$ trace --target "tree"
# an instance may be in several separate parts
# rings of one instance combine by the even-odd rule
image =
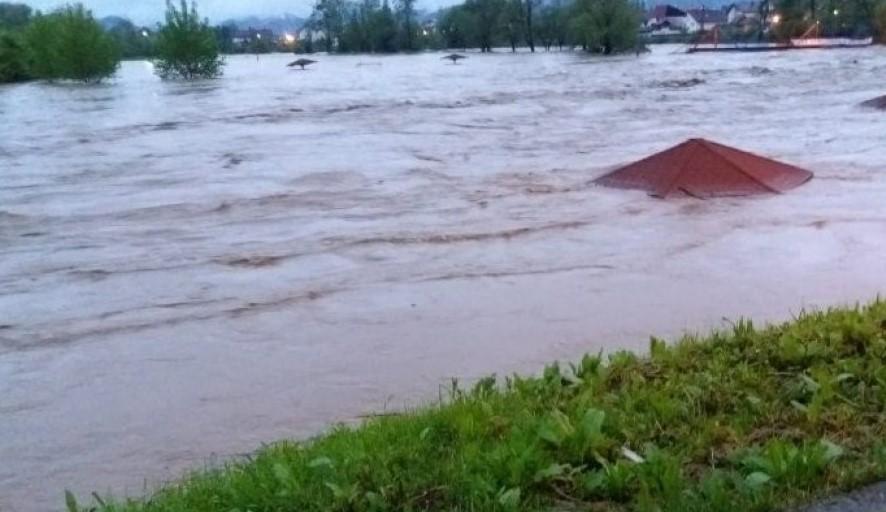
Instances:
[[[882,1],[875,11],[875,19],[874,24],[878,38],[878,41],[883,44],[886,44],[886,1]]]
[[[323,30],[324,36],[326,51],[331,53],[342,35],[344,24],[345,6],[343,0],[318,0],[318,1],[311,16],[310,27]]]
[[[267,37],[263,37],[261,33],[256,33],[255,36],[250,39],[245,46],[244,51],[248,53],[257,54],[255,55],[271,53],[276,47],[275,42],[271,39]]]
[[[80,4],[64,6],[48,15],[38,15],[24,31],[24,42],[28,57],[28,67],[30,74],[36,78],[51,80],[61,79],[88,82],[97,82],[114,74],[119,66],[120,51],[115,41],[102,28],[89,11]]]
[[[122,20],[107,30],[108,34],[116,41],[123,58],[128,58],[147,57],[151,55],[152,49],[152,44],[149,33],[146,29],[138,28],[131,22],[127,20]]]
[[[536,52],[535,49],[534,34],[535,36],[533,13],[534,15],[534,6],[535,0],[525,0],[526,12],[525,18],[526,20],[526,41],[532,53]]]
[[[440,16],[439,27],[440,32],[443,37],[443,43],[446,48],[461,48],[465,49],[472,44],[472,38],[475,31],[476,20],[472,13],[463,5],[458,5],[448,9]]]
[[[554,0],[541,8],[537,30],[537,33],[547,52],[555,44],[562,50],[564,44],[566,43],[568,30],[568,20],[570,13],[570,9],[564,8],[561,4],[560,0]]]
[[[187,0],[181,0],[180,9],[176,9],[171,0],[167,0],[166,23],[159,28],[155,47],[155,71],[162,79],[183,79],[187,80],[213,78],[220,76],[223,72],[224,60],[219,54],[215,32],[210,27],[207,20],[200,19],[194,2],[188,9]]]
[[[575,5],[577,15],[575,19],[574,26],[578,41],[587,51],[606,55],[635,50],[638,45],[639,14],[633,5],[626,0],[578,0]]]
[[[23,81],[30,78],[25,61],[25,51],[17,36],[11,33],[0,33],[0,83],[7,83]]]
[[[403,24],[402,29],[403,36],[401,40],[400,49],[411,51],[415,50],[415,28],[414,24],[415,12],[414,6],[415,0],[398,0],[397,4],[398,14],[401,19]]]
[[[225,24],[213,28],[214,31],[218,48],[220,53],[228,54],[235,52],[235,46],[233,42],[234,35],[237,30],[237,26],[230,24]]]
[[[475,41],[480,48],[481,52],[490,52],[492,48],[494,36],[499,27],[500,15],[504,5],[504,0],[466,0],[464,5],[467,10],[472,13],[474,20],[473,28],[475,29]]]
[[[522,36],[524,21],[522,0],[505,0],[501,14],[501,26],[511,48],[512,52],[516,52],[516,47]]]
[[[17,3],[0,2],[0,29],[15,30],[25,27],[31,21],[32,10],[28,5]]]
[[[20,31],[30,22],[32,12],[30,7],[24,4],[0,2],[0,83],[7,83],[28,80],[30,76],[27,69],[26,50],[21,40]]]
[[[356,9],[351,12],[350,20],[345,25],[343,29],[342,35],[339,41],[339,46],[338,50],[342,52],[353,52],[366,51],[363,38],[364,27]]]
[[[771,7],[770,0],[761,1],[758,5],[758,12],[759,24],[758,39],[762,41],[767,31],[768,23]]]
[[[777,39],[781,41],[787,41],[791,38],[801,36],[810,26],[810,22],[808,19],[807,1],[803,0],[779,0],[778,3],[779,22],[774,26],[774,31]]]
[[[387,0],[384,0],[381,8],[374,16],[373,47],[375,51],[384,52],[388,53],[397,51],[397,33],[396,20],[393,12]]]

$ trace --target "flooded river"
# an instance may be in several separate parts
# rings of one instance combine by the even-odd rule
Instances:
[[[160,83],[146,62],[125,62],[115,81],[96,87],[34,84],[0,88],[0,511],[31,512],[62,509],[62,490],[136,495],[182,471],[253,450],[266,440],[313,435],[334,422],[432,400],[451,377],[469,379],[492,372],[537,371],[546,362],[614,348],[645,349],[650,334],[669,336],[723,326],[728,318],[786,319],[803,309],[870,299],[886,289],[886,113],[860,108],[857,103],[885,93],[886,49],[688,56],[660,46],[651,55],[601,61],[570,53],[473,55],[458,66],[443,62],[438,55],[325,57],[304,73],[284,67],[290,56],[231,57],[224,79],[192,84]],[[611,168],[698,135],[765,154],[814,170],[815,180],[785,195],[750,199],[660,201],[639,193],[596,188],[588,181]],[[702,79],[682,87],[675,80]]]

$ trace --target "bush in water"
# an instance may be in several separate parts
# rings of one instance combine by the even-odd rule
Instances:
[[[25,30],[23,36],[28,59],[28,71],[35,78],[51,80],[74,80],[86,82],[96,82],[109,77],[114,74],[119,66],[120,52],[116,43],[103,29],[90,12],[80,4],[63,6],[50,14],[37,16]]]
[[[0,33],[0,83],[6,83],[23,81],[29,78],[27,71],[23,46],[17,36],[13,34]]]
[[[576,4],[576,16],[573,21],[573,29],[578,37],[578,41],[587,51],[606,55],[636,50],[639,44],[637,28],[639,24],[640,16],[635,6],[626,0],[578,0]]]
[[[166,24],[158,31],[155,49],[156,58],[154,62],[156,72],[162,79],[183,79],[188,80],[220,77],[225,61],[220,57],[214,30],[208,25],[208,21],[200,19],[193,2],[189,8],[186,0],[181,0],[180,9],[176,9],[170,0],[167,1]]]

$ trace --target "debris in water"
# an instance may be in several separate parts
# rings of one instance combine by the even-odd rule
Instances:
[[[249,257],[245,257],[226,260],[219,260],[219,263],[230,266],[239,267],[257,268],[271,266],[275,265],[285,258],[281,256],[253,256]]]
[[[290,67],[300,66],[301,69],[304,70],[306,66],[317,62],[318,61],[302,58],[300,58],[288,64],[287,66]]]
[[[694,87],[706,83],[704,79],[695,77],[687,79],[675,79],[653,82],[653,86],[657,87],[675,89],[681,89]]]
[[[865,107],[874,108],[880,110],[886,110],[886,95],[884,95],[879,97],[868,100],[861,103],[861,106]]]
[[[441,58],[451,60],[453,64],[456,64],[458,60],[466,59],[467,57],[463,55],[454,53],[443,57]]]
[[[754,65],[749,69],[749,73],[753,76],[759,76],[772,74],[774,72],[770,68],[762,66],[758,66]]]

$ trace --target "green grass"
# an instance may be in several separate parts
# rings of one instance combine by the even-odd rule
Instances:
[[[337,427],[327,434],[305,442],[282,442],[267,446],[248,459],[193,474],[144,498],[121,500],[92,498],[101,511],[412,511],[416,510],[477,511],[548,510],[727,511],[746,512],[781,509],[886,477],[886,301],[862,307],[806,314],[789,323],[758,329],[744,320],[731,330],[701,338],[687,337],[671,346],[653,338],[647,357],[621,351],[606,358],[588,356],[570,368],[549,366],[540,377],[487,378],[468,390],[453,389],[447,403],[368,421],[359,427]],[[68,495],[69,509],[87,510]]]

